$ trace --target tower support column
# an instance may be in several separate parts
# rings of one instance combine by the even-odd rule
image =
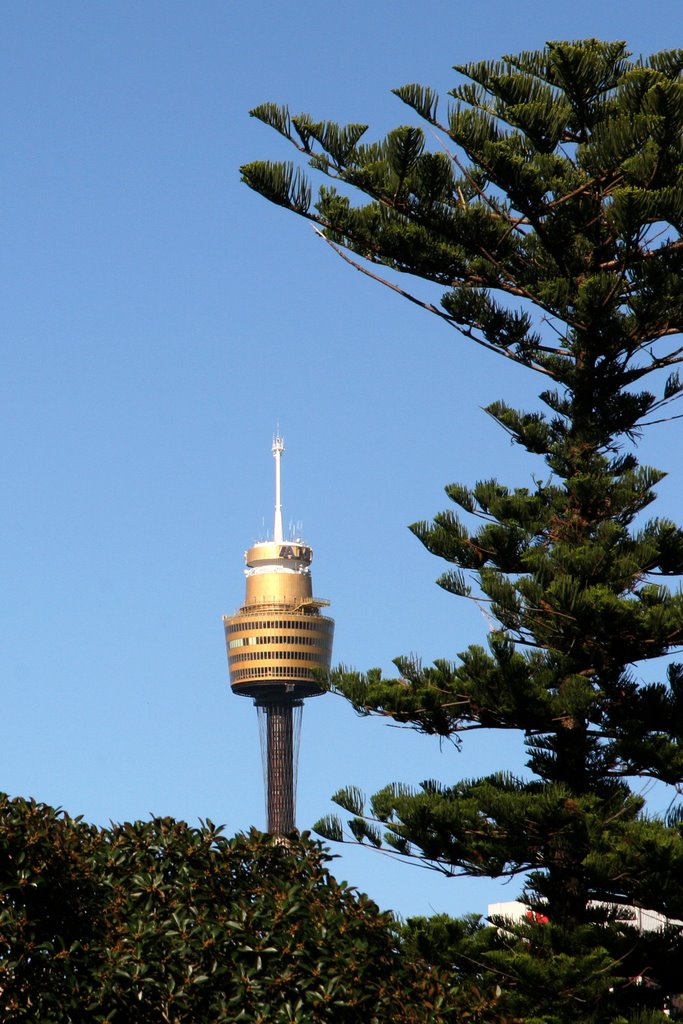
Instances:
[[[296,712],[303,704],[298,700],[279,696],[272,699],[261,699],[256,702],[259,712],[264,718],[264,727],[261,732],[262,739],[267,811],[267,831],[271,834],[286,835],[295,829],[295,815],[296,769],[300,721]]]

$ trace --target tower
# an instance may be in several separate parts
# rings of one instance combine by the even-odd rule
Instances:
[[[329,670],[335,622],[319,611],[329,603],[313,597],[310,569],[312,549],[299,539],[285,539],[283,533],[281,495],[281,459],[285,450],[283,437],[275,436],[272,447],[275,464],[275,505],[273,539],[255,544],[245,552],[246,597],[244,603],[234,615],[224,617],[230,681],[234,694],[253,698],[258,711],[266,790],[267,828],[270,833],[285,834],[295,828],[295,801],[296,775],[303,700],[322,693],[316,670]]]

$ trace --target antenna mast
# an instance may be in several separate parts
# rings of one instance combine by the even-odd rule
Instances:
[[[277,435],[273,438],[272,450],[275,461],[275,501],[274,524],[273,539],[275,543],[282,543],[284,538],[283,533],[282,508],[281,499],[281,457],[285,450],[284,438]]]

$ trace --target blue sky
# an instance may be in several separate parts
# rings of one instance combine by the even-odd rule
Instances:
[[[273,471],[270,444],[278,420],[288,446],[283,465],[284,519],[299,525],[314,548],[314,592],[331,600],[336,626],[335,660],[360,668],[383,666],[402,653],[444,658],[485,637],[488,626],[477,610],[441,592],[432,582],[442,569],[405,527],[446,507],[443,484],[494,476],[511,485],[526,485],[537,467],[498,430],[480,408],[500,396],[523,407],[533,405],[537,381],[486,354],[342,264],[306,224],[264,202],[239,183],[238,166],[251,159],[290,157],[285,145],[246,112],[260,101],[275,100],[326,119],[369,122],[376,136],[410,116],[390,88],[416,80],[445,91],[453,84],[452,64],[538,47],[556,38],[623,38],[644,53],[678,44],[679,2],[612,2],[455,4],[442,0],[277,4],[273,2],[30,1],[1,7],[0,90],[3,100],[0,436],[3,470],[0,621],[4,738],[0,755],[0,789],[56,804],[98,823],[164,814],[224,822],[229,832],[265,824],[256,711],[229,692],[221,619],[243,600],[242,553],[272,523]],[[467,736],[463,751],[356,715],[342,700],[328,696],[308,702],[304,714],[297,821],[302,829],[332,810],[329,795],[348,782],[372,792],[388,781],[451,780],[521,763],[515,738]],[[439,878],[366,851],[341,850],[333,871],[402,914],[484,911],[488,900],[514,898],[517,887]],[[678,427],[663,425],[646,438],[644,458],[675,471]],[[675,472],[660,486],[662,514],[680,507],[681,483]]]

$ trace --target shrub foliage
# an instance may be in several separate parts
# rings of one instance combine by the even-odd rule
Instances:
[[[445,1021],[443,995],[435,971],[406,959],[394,920],[363,895],[335,881],[325,864],[328,859],[319,843],[304,836],[277,841],[256,831],[229,839],[209,821],[196,828],[168,817],[98,828],[45,805],[4,796],[0,800],[0,1018],[3,1022],[36,1021],[47,1024],[87,1021],[103,1024],[202,1024],[233,1021],[257,1024],[405,1022]]]

